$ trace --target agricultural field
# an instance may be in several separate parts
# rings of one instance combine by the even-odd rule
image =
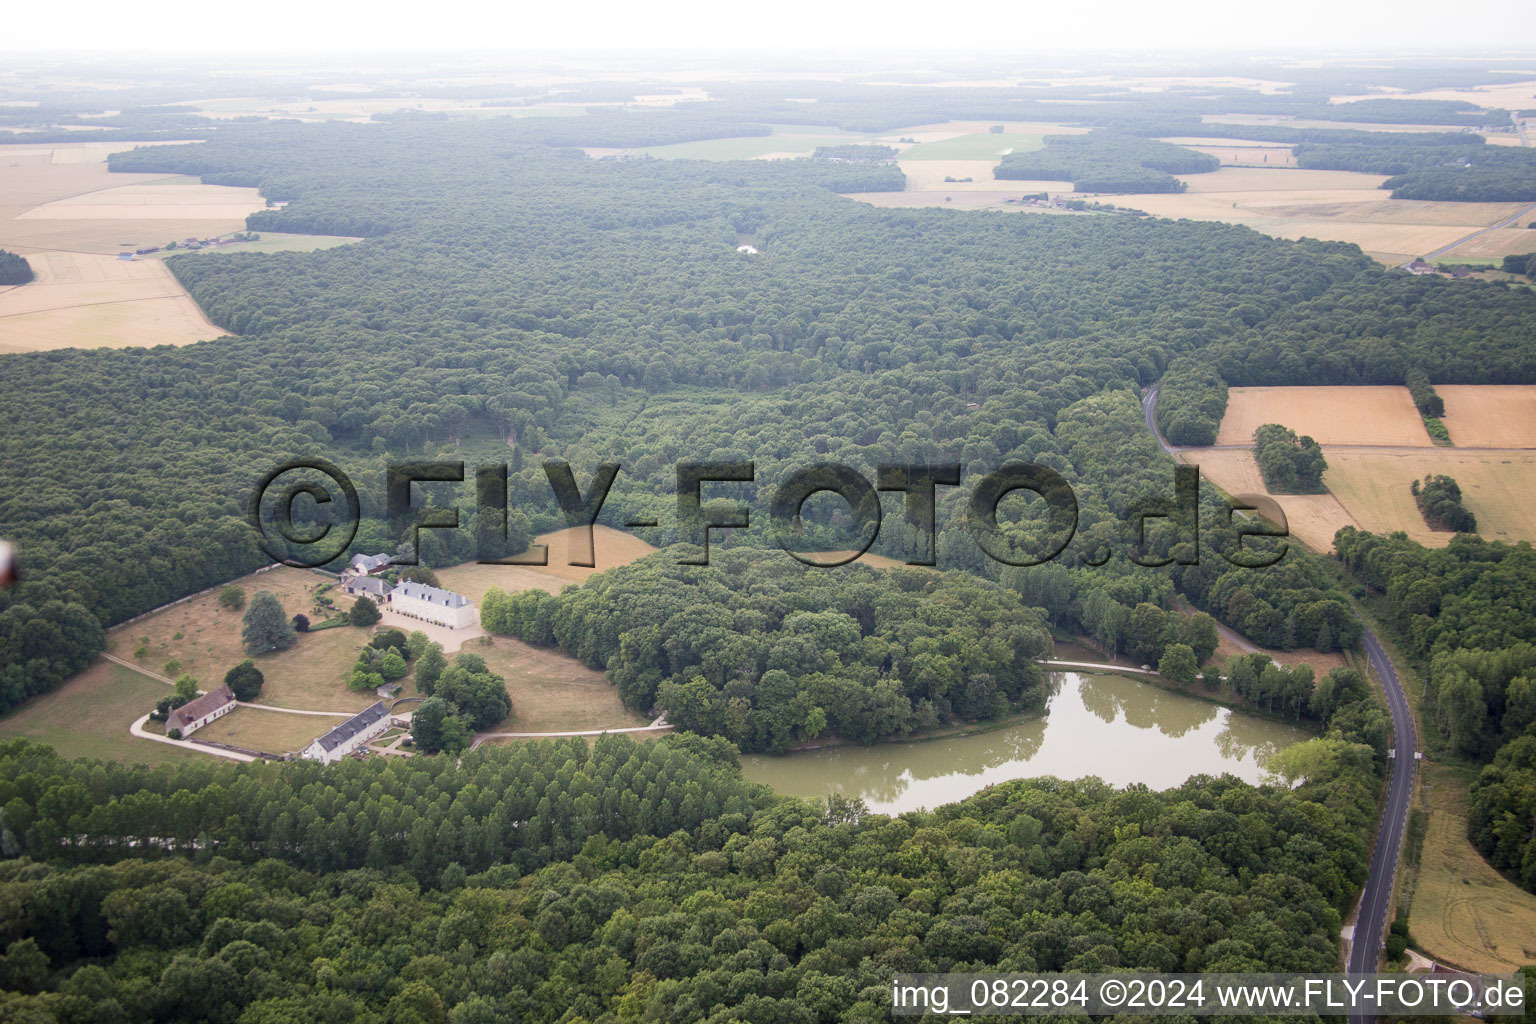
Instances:
[[[92,348],[184,344],[223,336],[226,332],[210,323],[163,263],[148,258],[125,263],[111,256],[90,253],[34,251],[25,255],[37,278],[26,285],[0,289],[0,352],[36,351],[69,347]]]
[[[1115,197],[1113,202],[1163,217],[1218,221],[1243,225],[1276,237],[1292,239],[1307,237],[1353,243],[1384,264],[1395,265],[1453,244],[1524,209],[1524,204],[1437,202],[1391,199],[1379,187],[1386,177],[1346,171],[1314,170],[1268,166],[1227,166],[1209,174],[1181,176],[1190,188],[1183,194],[1143,194]],[[1503,234],[1491,232],[1484,239]]]
[[[266,753],[282,754],[301,750],[317,737],[341,722],[341,718],[291,714],[241,707],[198,729],[193,738],[238,746]]]
[[[0,147],[0,247],[26,256],[38,278],[25,286],[0,289],[0,353],[72,347],[122,347],[188,343],[220,337],[225,333],[208,321],[164,265],[155,259],[117,260],[117,253],[192,237],[207,238],[244,229],[246,214],[266,206],[254,189],[201,185],[196,177],[108,173],[107,154],[132,147],[130,143],[86,143]],[[244,251],[276,251],[282,248],[317,248],[351,239],[321,239],[296,243],[291,235],[244,246]]]
[[[1518,255],[1536,252],[1536,231],[1511,227],[1487,232],[1458,246],[1441,256],[1442,260],[1455,261],[1460,257],[1479,258],[1501,258],[1506,255]]]
[[[1296,161],[1291,146],[1251,140],[1191,137],[1170,137],[1159,140],[1217,157],[1224,166],[1253,167],[1295,167]]]
[[[1411,895],[1409,927],[1416,948],[1437,961],[1470,971],[1507,974],[1536,961],[1536,894],[1524,891],[1496,872],[1479,854],[1466,837],[1466,815],[1473,772],[1424,761],[1419,807],[1428,813],[1427,830]]]
[[[1332,550],[1334,536],[1341,527],[1358,524],[1332,494],[1311,495],[1272,495],[1273,499],[1285,514],[1290,535],[1312,550],[1325,553]],[[1180,454],[1184,460],[1199,467],[1203,478],[1216,485],[1229,495],[1266,495],[1267,491],[1251,451],[1244,449],[1207,449],[1186,450]]]
[[[233,255],[252,253],[309,252],[332,248],[363,240],[359,237],[297,234],[277,232],[261,232],[258,240],[251,242],[239,242],[199,251],[193,257]],[[187,254],[178,250],[163,251],[141,258],[147,260],[163,260],[174,256]]]
[[[51,745],[62,757],[89,757],[128,763],[155,765],[205,756],[192,751],[135,738],[128,733],[131,724],[152,709],[156,701],[171,691],[164,684],[112,662],[100,660],[54,690],[34,698],[0,721],[0,740],[23,738]]]
[[[510,637],[495,637],[488,645],[478,641],[466,649],[484,658],[490,671],[505,677],[514,713],[489,731],[522,732],[572,731],[649,725],[648,718],[624,708],[616,689],[602,673],[590,669],[562,652],[533,647]]]
[[[1091,216],[1095,215],[1050,208],[1028,207],[1017,202],[1023,194],[1039,191],[1061,192],[1070,190],[1070,182],[1029,182],[1010,182],[1025,188],[1005,191],[978,189],[967,183],[951,184],[938,183],[934,188],[896,192],[846,193],[846,198],[883,208],[911,208],[934,207],[969,210],[993,210],[1031,214],[1074,216]]]
[[[933,160],[985,160],[994,165],[1007,153],[1032,151],[1043,148],[1043,135],[1038,133],[1010,131],[1005,128],[1004,133],[994,134],[987,131],[959,135],[946,139],[928,142],[921,142],[902,151],[900,158],[901,162]]]
[[[1305,387],[1245,387],[1231,388],[1228,407],[1216,440],[1216,445],[1250,445],[1255,430],[1262,424],[1279,423],[1303,435],[1309,435],[1323,445],[1380,445],[1428,447],[1434,446],[1405,387],[1345,387],[1313,386]]]
[[[1445,420],[1455,445],[1466,447],[1536,448],[1536,385],[1440,385],[1435,388],[1445,402]]]
[[[1324,473],[1324,484],[1361,528],[1380,533],[1399,529],[1426,546],[1445,546],[1454,534],[1429,530],[1418,510],[1410,488],[1413,481],[1431,473],[1453,476],[1462,491],[1464,504],[1477,518],[1478,534],[1486,539],[1510,542],[1536,541],[1536,506],[1529,500],[1536,491],[1536,452],[1464,452],[1457,449],[1433,449],[1423,452],[1402,450],[1334,449],[1323,448],[1330,468]]]
[[[246,657],[240,640],[242,611],[230,611],[219,604],[217,589],[108,631],[107,652],[165,677],[191,673],[205,690],[219,684],[227,671]],[[354,694],[343,684],[357,650],[367,640],[367,632],[349,626],[300,635],[298,643],[287,651],[254,659],[267,680],[256,703],[324,711],[355,711],[367,707],[374,699],[371,694]],[[290,616],[302,612],[318,622],[314,600],[316,588],[327,582],[326,577],[304,570],[282,567],[235,580],[249,599],[261,589],[274,593]],[[328,591],[338,607],[350,607],[351,600]],[[146,651],[142,657],[136,654],[142,645]]]

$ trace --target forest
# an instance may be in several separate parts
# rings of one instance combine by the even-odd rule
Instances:
[[[1428,474],[1422,484],[1416,480],[1412,482],[1411,489],[1418,507],[1426,522],[1432,529],[1464,533],[1476,533],[1476,516],[1463,505],[1461,490],[1452,477],[1441,474]]]
[[[1007,783],[938,810],[885,818],[837,798],[820,805],[773,796],[738,775],[735,750],[723,741],[680,737],[646,743],[611,737],[483,749],[455,761],[381,758],[335,766],[192,763],[153,771],[56,757],[46,748],[15,741],[0,746],[0,822],[9,859],[0,863],[0,1014],[14,1021],[286,1024],[303,1020],[484,1023],[499,1020],[814,1021],[886,1019],[892,971],[992,970],[1332,971],[1340,922],[1365,871],[1376,784],[1369,747],[1323,738],[1304,745],[1291,768],[1307,776],[1295,789],[1200,777],[1168,792],[1048,779]]]
[[[1294,147],[1299,168],[1343,170],[1392,175],[1380,187],[1391,190],[1392,199],[1481,202],[1536,202],[1536,153],[1526,148],[1484,145],[1481,136],[1467,136],[1465,142],[1455,145],[1378,145],[1373,141],[1366,144],[1302,144]]]
[[[1254,431],[1254,457],[1267,488],[1273,493],[1292,493],[1305,494],[1322,493],[1325,489],[1321,478],[1328,466],[1320,445],[1310,436],[1298,436],[1294,431],[1279,424],[1263,424]]]
[[[4,250],[0,250],[0,286],[26,284],[33,280],[35,274],[25,257]]]

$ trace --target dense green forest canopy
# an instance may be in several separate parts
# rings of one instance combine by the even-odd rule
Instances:
[[[1073,182],[1073,190],[1081,192],[1182,192],[1188,186],[1172,176],[1216,171],[1220,165],[1218,158],[1168,143],[1100,129],[1084,135],[1047,135],[1044,149],[1007,154],[994,170],[994,178],[1016,180],[1067,180]]]
[[[289,206],[253,215],[252,227],[373,235],[365,242],[318,252],[175,258],[170,265],[213,320],[236,337],[181,349],[67,350],[4,357],[2,459],[15,484],[0,496],[0,529],[17,540],[29,582],[0,596],[0,654],[9,693],[37,692],[78,668],[98,639],[75,617],[38,614],[45,602],[61,599],[107,625],[263,564],[242,510],[259,475],[285,459],[323,453],[354,476],[366,509],[354,550],[394,550],[379,509],[386,459],[481,456],[511,463],[511,504],[542,530],[562,525],[538,460],[564,456],[584,474],[604,460],[625,465],[612,513],[666,509],[679,458],[755,458],[764,490],[809,456],[833,458],[867,473],[882,461],[960,462],[971,481],[1010,458],[1040,462],[1083,482],[1084,528],[1125,508],[1127,478],[1168,493],[1171,469],[1136,426],[1132,388],[1153,383],[1177,356],[1200,352],[1229,384],[1399,383],[1406,366],[1434,363],[1448,382],[1536,381],[1536,361],[1521,333],[1534,297],[1499,286],[1388,276],[1351,246],[1276,241],[1236,227],[1123,218],[1010,218],[932,210],[876,210],[839,198],[832,189],[897,186],[896,168],[819,162],[592,161],[562,146],[671,139],[709,129],[694,118],[613,113],[591,118],[377,125],[232,125],[201,146],[139,149],[113,159],[119,169],[253,176]],[[424,557],[437,566],[470,557],[476,508],[463,504],[461,532],[425,531]],[[1096,431],[1087,413],[1070,440],[1059,434],[1067,410],[1109,389],[1124,431]],[[1252,619],[1266,642],[1284,639],[1289,608],[1268,603]],[[735,254],[738,233],[755,233],[762,257]],[[1147,580],[1121,596],[1129,609],[1159,585]],[[427,489],[446,508],[464,498]]]
[[[1047,780],[1008,783],[939,810],[887,818],[837,800],[821,806],[772,796],[739,776],[729,744],[681,737],[647,744],[611,737],[484,749],[462,759],[381,759],[335,766],[194,764],[152,771],[56,758],[47,749],[16,742],[0,746],[0,821],[8,857],[0,866],[1,1010],[9,1019],[64,1022],[153,1020],[221,1024],[314,1020],[537,1020],[778,1021],[885,1020],[892,972],[990,970],[1333,971],[1341,919],[1365,870],[1376,781],[1367,747],[1318,739],[1307,754],[1307,780],[1295,789],[1200,777],[1165,793]]]

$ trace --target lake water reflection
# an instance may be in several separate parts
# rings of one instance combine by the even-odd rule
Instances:
[[[837,747],[776,757],[750,755],[742,758],[745,775],[785,793],[816,798],[835,792],[863,798],[873,811],[895,813],[953,802],[1002,781],[1050,775],[1068,779],[1096,776],[1116,786],[1140,782],[1156,789],[1173,788],[1194,774],[1231,774],[1251,782],[1263,782],[1268,755],[1314,735],[1301,729],[1235,711],[1117,675],[1053,673],[1046,717],[1010,728],[959,738],[863,747]]]

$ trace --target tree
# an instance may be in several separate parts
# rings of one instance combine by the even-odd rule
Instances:
[[[254,657],[284,651],[293,646],[298,638],[279,600],[270,591],[259,591],[251,600],[243,618],[242,638],[246,652]]]
[[[425,651],[417,660],[414,677],[417,690],[429,696],[433,694],[435,685],[447,665],[441,645],[434,642],[429,644]]]
[[[411,716],[411,732],[417,746],[427,752],[445,751],[449,753],[456,753],[468,746],[470,732],[467,725],[459,715],[457,707],[441,697],[431,697],[418,706]]]
[[[194,699],[198,694],[197,679],[189,674],[183,674],[176,679],[174,685],[174,692],[176,696],[186,701]]]
[[[1206,612],[1196,612],[1185,621],[1181,636],[1182,643],[1190,647],[1199,663],[1203,664],[1211,658],[1219,644],[1219,633],[1214,619]]]
[[[229,610],[238,611],[244,607],[246,599],[244,590],[235,584],[226,585],[221,591],[218,600],[220,605]]]
[[[430,567],[424,565],[408,566],[400,571],[399,578],[401,582],[416,582],[428,586],[437,587],[441,586],[438,576]]]
[[[385,681],[392,681],[403,677],[409,669],[403,657],[392,649],[384,657],[379,664],[378,671]]]
[[[406,637],[405,651],[410,659],[419,659],[427,650],[432,642],[426,633],[420,630],[414,630]]]
[[[310,621],[307,615],[299,613],[292,617],[291,623],[296,633],[307,633],[310,628]]]
[[[373,625],[380,621],[381,615],[376,604],[366,595],[358,597],[350,611],[350,620],[352,625],[365,628]]]
[[[246,659],[229,670],[224,679],[224,684],[228,686],[238,701],[247,702],[254,700],[259,693],[264,682],[264,676],[251,659]]]
[[[1196,678],[1198,663],[1194,653],[1188,645],[1181,643],[1172,643],[1167,646],[1158,664],[1158,673],[1166,679],[1183,687],[1192,686]]]

